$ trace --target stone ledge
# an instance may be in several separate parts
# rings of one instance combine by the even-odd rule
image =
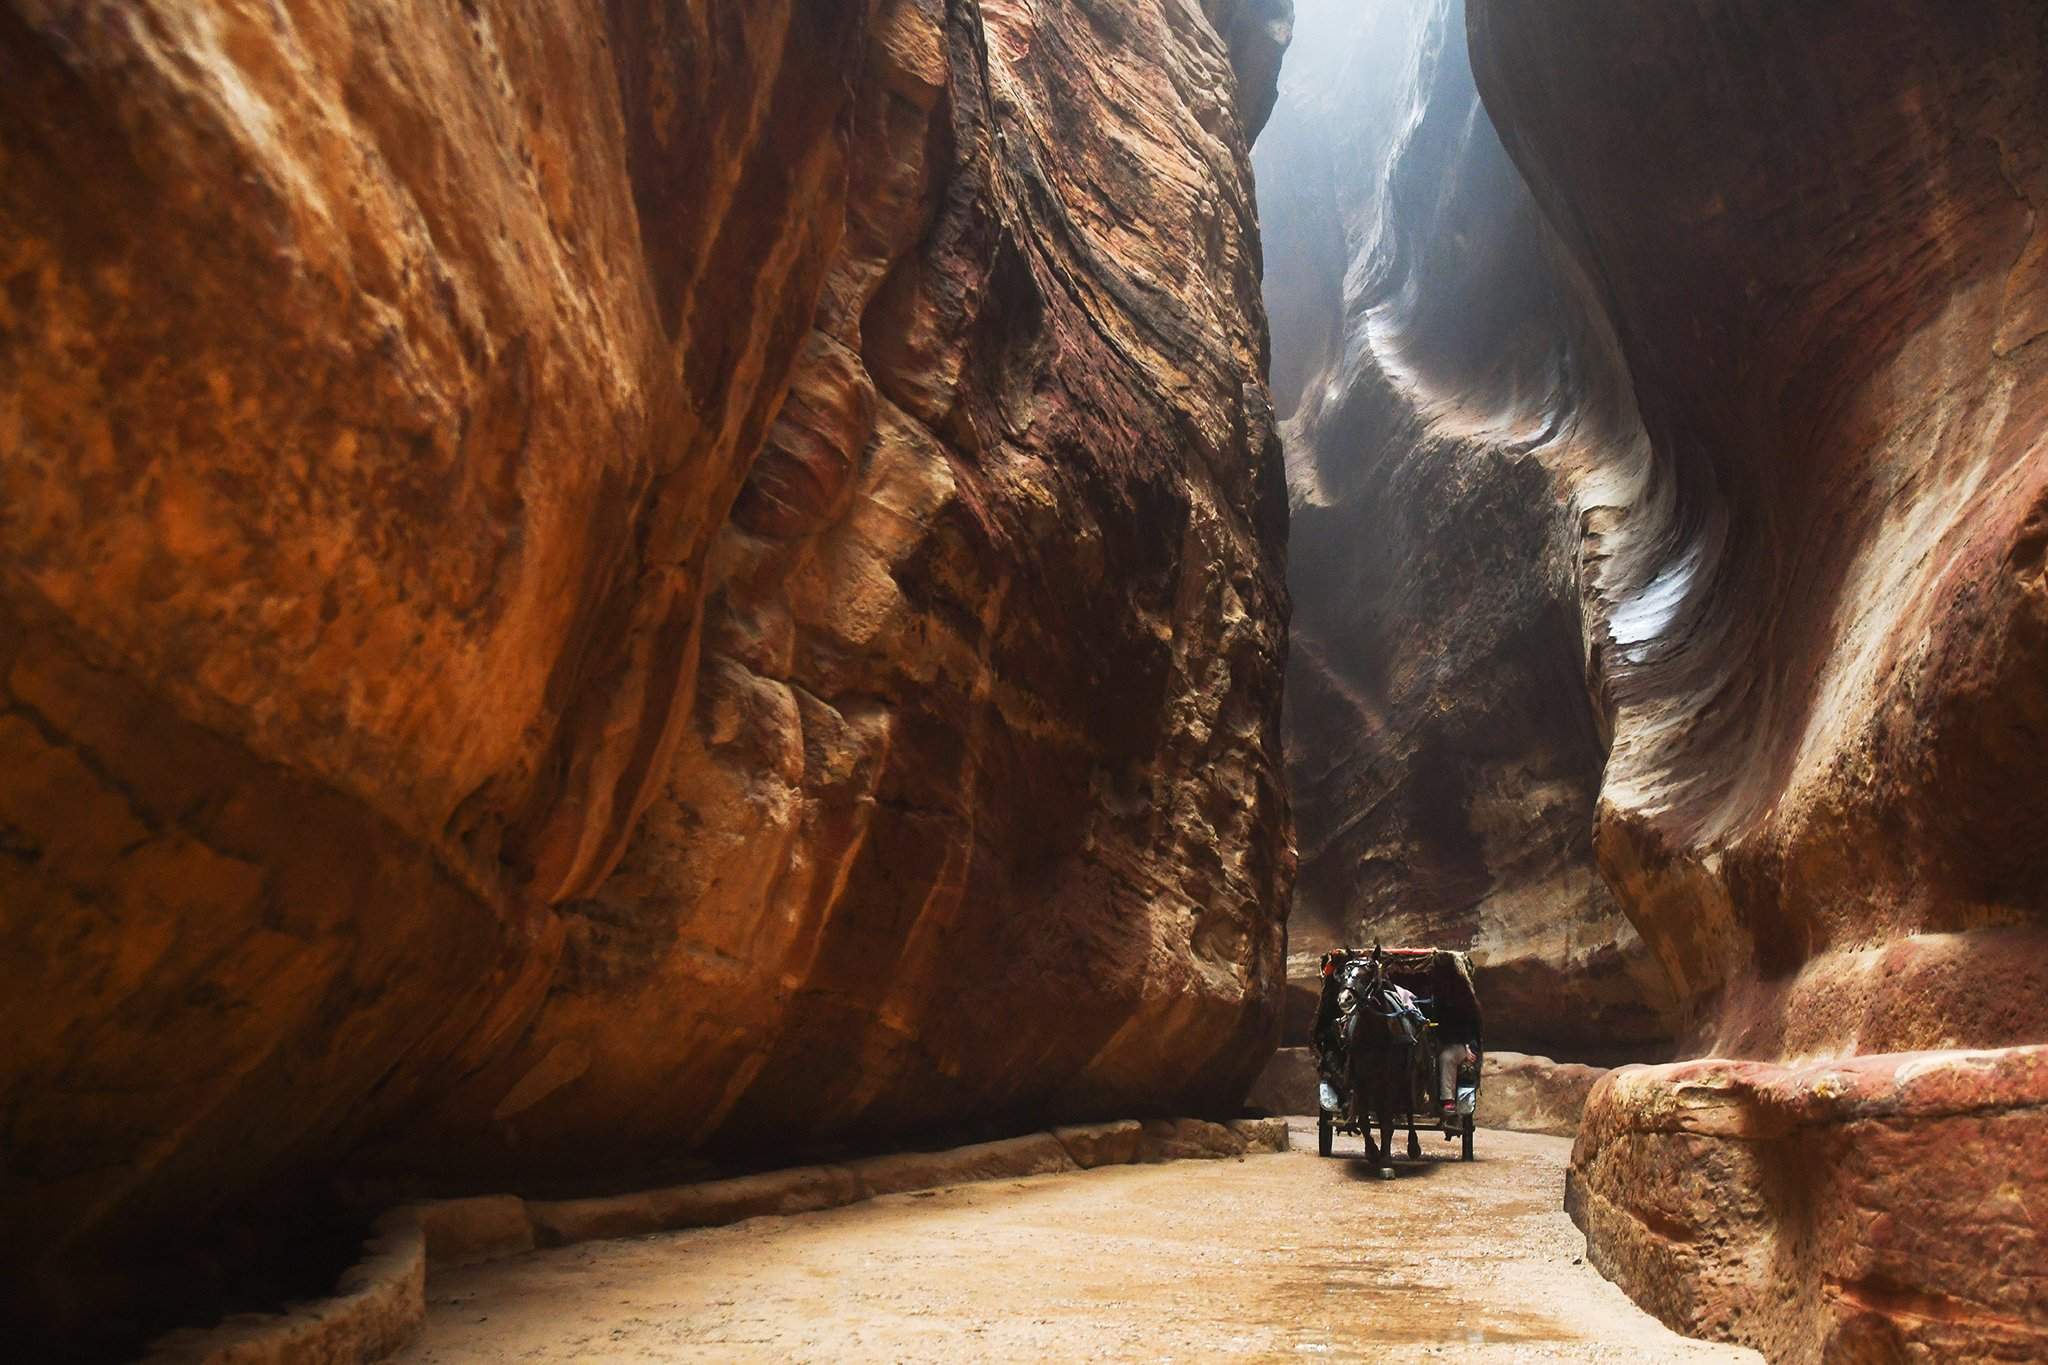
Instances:
[[[880,1156],[850,1163],[849,1168],[858,1183],[858,1199],[961,1183],[1073,1171],[1080,1168],[1056,1133],[1045,1132],[931,1153],[912,1152]]]
[[[1059,1140],[1071,1160],[1084,1170],[1104,1165],[1135,1163],[1139,1160],[1144,1141],[1142,1125],[1133,1119],[1118,1122],[1090,1125],[1057,1127],[1052,1130],[1053,1136]]]
[[[380,1218],[364,1248],[365,1257],[341,1276],[333,1298],[293,1306],[279,1314],[240,1314],[210,1329],[181,1329],[158,1339],[144,1358],[144,1365],[338,1365],[383,1359],[409,1343],[424,1317],[427,1237],[417,1210],[404,1207]]]
[[[239,1314],[210,1329],[180,1329],[155,1342],[144,1365],[346,1365],[383,1359],[407,1345],[424,1319],[426,1272],[571,1243],[733,1223],[758,1216],[809,1212],[939,1186],[1071,1172],[1103,1166],[1282,1152],[1289,1146],[1284,1118],[1225,1121],[1177,1119],[1075,1126],[929,1153],[900,1153],[591,1199],[535,1201],[504,1195],[435,1201],[399,1208],[379,1219],[362,1260],[341,1277],[334,1297],[274,1314]]]
[[[2048,1045],[1983,1050],[1878,1054],[1792,1067],[1763,1062],[1708,1059],[1649,1067],[1624,1067],[1615,1072],[1605,1103],[1625,1113],[1632,1129],[1760,1139],[1784,1136],[1797,1127],[1886,1118],[1914,1121],[2048,1106]]]
[[[453,1266],[525,1252],[536,1248],[535,1229],[525,1201],[517,1196],[499,1195],[437,1201],[413,1206],[423,1228],[427,1260],[434,1266]]]
[[[2048,1187],[2048,1046],[1983,1051],[1881,1054],[1797,1067],[1716,1059],[1615,1071],[1594,1088],[1567,1173],[1566,1208],[1586,1236],[1590,1261],[1645,1308],[1679,1331],[1756,1347],[1772,1359],[1800,1361],[1847,1359],[2027,1360],[2048,1358],[2048,1225],[2032,1207],[2031,1192]]]
[[[1228,1122],[1225,1126],[1245,1140],[1245,1154],[1276,1154],[1289,1150],[1290,1142],[1286,1118],[1282,1116],[1256,1119],[1241,1119]]]
[[[837,1166],[810,1166],[613,1196],[559,1201],[529,1201],[526,1206],[533,1224],[536,1245],[547,1247],[654,1232],[721,1225],[753,1217],[808,1212],[852,1202],[861,1197],[859,1183],[850,1170]]]

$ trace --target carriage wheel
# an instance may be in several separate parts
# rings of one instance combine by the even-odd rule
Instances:
[[[1476,1123],[1476,1116],[1467,1114],[1462,1135],[1461,1160],[1468,1162],[1474,1160],[1474,1130]]]
[[[1326,1110],[1319,1110],[1317,1134],[1318,1138],[1318,1156],[1327,1158],[1332,1154],[1334,1134],[1333,1116]]]

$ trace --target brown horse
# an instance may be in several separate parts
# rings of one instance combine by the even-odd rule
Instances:
[[[1407,1121],[1410,1159],[1419,1156],[1419,1141],[1413,1125],[1412,1099],[1416,1062],[1416,1035],[1392,997],[1379,949],[1375,948],[1354,988],[1356,1003],[1348,1022],[1347,1065],[1352,1108],[1365,1141],[1366,1155],[1382,1179],[1393,1179],[1392,1137],[1397,1113]],[[1378,1144],[1373,1140],[1372,1123],[1376,1119],[1380,1133]]]

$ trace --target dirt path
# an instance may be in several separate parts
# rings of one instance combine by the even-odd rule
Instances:
[[[1475,1164],[1432,1159],[1383,1184],[1354,1159],[1314,1157],[1312,1129],[1297,1127],[1291,1154],[1125,1167],[895,1196],[828,1212],[565,1248],[432,1276],[426,1335],[404,1359],[415,1365],[529,1361],[1117,1359],[1186,1360],[1229,1358],[1666,1361],[1757,1360],[1751,1353],[1687,1341],[1668,1332],[1578,1260],[1583,1241],[1559,1209],[1567,1139],[1482,1131]]]

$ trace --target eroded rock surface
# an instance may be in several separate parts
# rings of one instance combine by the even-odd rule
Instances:
[[[1669,974],[1705,1013],[1700,1042],[1744,1054],[1811,1051],[1852,1041],[1871,1051],[2032,1041],[2048,1031],[2037,974],[2048,946],[2048,810],[2035,797],[2048,733],[2048,602],[2037,568],[2048,539],[2047,352],[2033,347],[2043,275],[2039,204],[2048,190],[2038,24],[2032,6],[1987,4],[1956,23],[1909,5],[1878,6],[1882,22],[1808,13],[1787,24],[1748,5],[1641,6],[1614,24],[1477,6],[1471,34],[1492,113],[1574,252],[1598,268],[1670,501],[1653,512],[1660,551],[1632,589],[1608,592],[1601,675],[1615,736],[1598,817],[1600,860]],[[1756,55],[1707,71],[1699,52],[1735,52],[1747,36],[1791,62],[1826,50],[1812,81],[1783,86]],[[1917,935],[1953,935],[1909,956],[1881,947]],[[1590,140],[1616,157],[1579,155]]]
[[[1689,1333],[1753,1344],[1773,1360],[1866,1361],[1942,1360],[2033,1361],[2048,1353],[2048,1223],[2038,1197],[2048,1182],[2048,1047],[1876,1055],[1795,1067],[1718,1060],[1618,1070],[1596,1088],[1573,1154],[1566,1199],[1595,1264],[1666,1322]]]
[[[10,1283],[48,1321],[108,1314],[123,1253],[338,1169],[449,1186],[627,1165],[651,1152],[782,1143],[951,1122],[1231,1107],[1274,1042],[1290,857],[1278,762],[1283,494],[1268,397],[1247,151],[1287,29],[1283,4],[618,0],[505,4],[9,6],[0,15],[0,993]]]
[[[1591,837],[1607,739],[1592,690],[1579,558],[1586,502],[1636,497],[1641,436],[1626,385],[1578,284],[1478,103],[1457,0],[1367,5],[1304,2],[1276,116],[1258,151],[1277,400],[1284,414],[1292,519],[1289,577],[1295,607],[1285,723],[1302,864],[1291,938],[1297,962],[1336,944],[1425,944],[1471,950],[1493,1043],[1568,1056],[1640,1055],[1670,1040],[1677,1023],[1671,989],[1598,872]]]
[[[1585,509],[1581,593],[1610,746],[1593,835],[1600,867],[1685,1004],[1689,1051],[1738,1059],[1620,1074],[1593,1093],[1575,1164],[1575,1205],[1603,1266],[1671,1322],[1759,1344],[1782,1359],[2037,1359],[2046,1341],[2037,1045],[2048,1032],[2048,809],[2039,798],[2048,748],[2048,348],[2048,156],[2047,42],[2037,5],[1803,7],[1728,2],[1559,7],[1472,0],[1469,39],[1487,109],[1547,216],[1591,280],[1632,380],[1648,451],[1639,496]]]

